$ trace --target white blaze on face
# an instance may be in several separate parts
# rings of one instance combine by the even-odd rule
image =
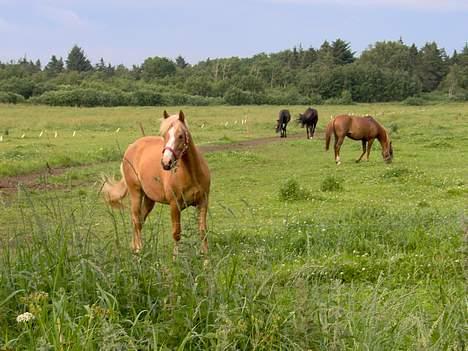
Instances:
[[[168,162],[175,157],[174,153],[170,150],[172,149],[173,151],[175,148],[175,133],[174,128],[170,128],[168,132],[169,138],[165,146],[166,147],[171,148],[169,149],[165,149],[163,155],[163,160],[164,162]]]

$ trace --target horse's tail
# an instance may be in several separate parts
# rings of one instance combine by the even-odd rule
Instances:
[[[121,167],[122,180],[118,181],[104,177],[103,181],[104,181],[101,191],[105,200],[111,207],[118,208],[122,208],[123,206],[122,200],[127,194],[127,189],[128,191],[127,185],[123,176],[122,164]]]
[[[325,149],[328,150],[329,150],[330,141],[331,139],[331,135],[334,130],[334,119],[330,120],[328,124],[327,123],[325,138],[326,142]]]

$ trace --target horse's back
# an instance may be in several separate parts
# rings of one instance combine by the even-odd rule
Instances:
[[[312,108],[309,107],[305,112],[303,115],[305,120],[305,123],[309,125],[312,125],[317,123],[318,119],[318,113],[316,109]]]
[[[124,155],[124,159],[136,161],[140,159],[149,157],[157,155],[160,158],[164,144],[163,138],[158,136],[146,136],[136,140],[136,141],[129,145]]]
[[[360,117],[360,116],[339,115],[334,118],[333,122],[336,135],[345,135],[353,139],[358,140],[375,138],[378,134],[379,130],[378,124],[373,117],[369,116]]]

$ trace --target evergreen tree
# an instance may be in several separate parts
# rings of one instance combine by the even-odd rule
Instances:
[[[90,62],[85,55],[82,49],[75,44],[69,53],[66,61],[67,69],[70,71],[76,71],[80,72],[91,71],[93,68]]]
[[[178,55],[180,56],[176,57],[175,63],[176,61],[176,66],[182,69],[186,68],[189,65],[182,56]]]
[[[414,43],[413,43],[409,49],[408,54],[408,62],[409,72],[412,73],[414,72],[418,63],[418,50]]]
[[[354,52],[351,51],[350,44],[340,39],[338,39],[331,43],[331,51],[334,58],[334,63],[340,65],[347,64],[351,63],[355,61]]]
[[[335,61],[332,48],[328,41],[324,41],[319,50],[318,51],[318,59],[319,63],[320,63],[327,66],[331,66],[333,65]]]
[[[63,59],[61,58],[59,59],[54,55],[53,54],[49,62],[44,68],[44,69],[47,73],[51,75],[55,75],[60,73],[64,71],[64,66]]]
[[[445,50],[439,49],[436,43],[432,42],[433,43],[426,43],[424,47],[420,50],[419,59],[419,63],[417,69],[419,78],[422,84],[423,91],[428,92],[436,89],[447,73],[448,69],[446,62]]]

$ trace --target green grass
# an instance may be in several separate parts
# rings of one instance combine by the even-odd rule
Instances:
[[[110,130],[122,125],[117,142],[125,149],[125,140],[140,135],[137,122],[141,117],[147,130],[154,109],[52,109],[43,107],[1,106],[0,131],[10,123],[3,116],[22,116],[19,128],[38,116],[37,125],[46,124],[59,130],[60,118],[71,119],[62,128],[73,131],[72,120],[86,125],[87,137],[95,136],[96,144],[73,144],[75,139],[57,139],[55,152],[37,148],[44,160],[66,156],[65,164],[96,150],[112,150],[109,157],[81,160],[85,167],[73,168],[59,176],[44,178],[44,182],[61,186],[60,190],[39,191],[20,188],[13,194],[0,194],[0,349],[38,349],[95,350],[117,349],[262,350],[280,349],[303,350],[462,350],[466,348],[466,307],[464,266],[466,253],[468,182],[465,151],[468,147],[467,104],[455,104],[418,107],[386,104],[378,105],[329,106],[319,107],[321,132],[330,115],[342,112],[372,113],[385,125],[392,125],[395,162],[387,166],[381,159],[379,145],[375,145],[369,162],[354,163],[360,152],[360,143],[346,140],[342,148],[342,166],[336,166],[331,151],[324,152],[323,140],[281,140],[249,150],[211,153],[206,155],[213,176],[209,223],[209,264],[205,267],[199,249],[196,213],[192,208],[183,212],[183,234],[179,258],[173,263],[168,207],[157,205],[144,227],[144,251],[137,257],[130,252],[131,227],[128,210],[116,211],[105,207],[98,195],[100,173],[118,174],[119,162],[115,152],[116,136],[94,135],[104,122]],[[272,135],[278,107],[234,107],[184,108],[197,143],[218,143]],[[14,138],[16,131],[11,129],[6,144],[0,144],[0,152],[16,157],[12,150],[21,151],[24,160],[1,167],[3,174],[15,174],[20,164],[34,165],[33,147],[26,148],[26,139]],[[252,129],[243,131],[233,121],[248,113]],[[25,312],[34,313],[35,320],[18,324],[16,317]],[[289,134],[304,131],[291,124]],[[294,113],[305,110],[303,106],[289,108]],[[86,124],[83,116],[94,116]]]

